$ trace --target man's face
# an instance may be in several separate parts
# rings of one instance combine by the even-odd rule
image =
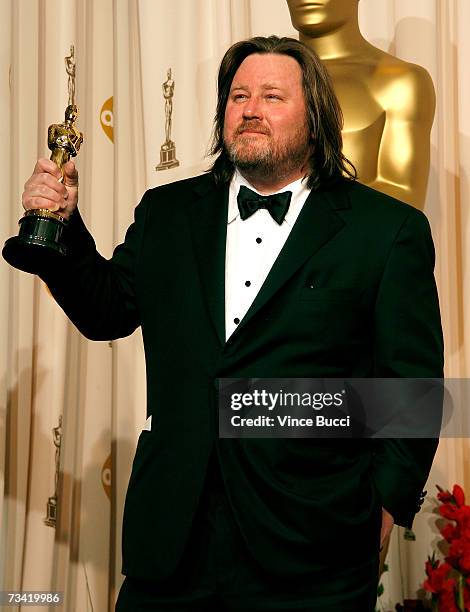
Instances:
[[[242,171],[288,176],[303,166],[309,153],[309,144],[310,138],[306,116],[306,108],[303,90],[301,69],[296,60],[286,55],[274,54],[252,54],[243,61],[233,79],[225,111],[224,128],[224,142],[232,162]]]
[[[306,35],[318,36],[341,27],[347,22],[353,19],[357,19],[358,0],[318,0],[314,1],[306,0],[287,0],[293,26],[299,31]]]

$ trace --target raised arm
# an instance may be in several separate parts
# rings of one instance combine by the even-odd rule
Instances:
[[[42,158],[37,164],[32,176],[26,182],[22,200],[25,209],[46,208],[58,212],[69,220],[66,237],[67,245],[67,255],[59,258],[54,266],[39,271],[39,275],[47,284],[52,294],[69,318],[86,337],[96,340],[108,340],[130,335],[140,324],[140,317],[135,295],[135,275],[145,216],[145,197],[136,209],[135,221],[128,229],[124,243],[115,248],[112,259],[106,260],[97,252],[94,240],[86,228],[77,209],[78,197],[78,174],[72,161],[64,165],[64,184],[58,182],[60,171],[54,162]]]

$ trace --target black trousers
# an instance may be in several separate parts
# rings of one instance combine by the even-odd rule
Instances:
[[[378,556],[362,564],[348,567],[335,568],[323,573],[315,572],[309,580],[281,580],[266,573],[256,562],[244,542],[225,493],[217,461],[213,458],[190,536],[181,560],[174,574],[164,581],[154,582],[130,577],[126,577],[120,591],[115,612],[255,612],[262,611],[295,612],[374,612],[376,600],[378,577]]]

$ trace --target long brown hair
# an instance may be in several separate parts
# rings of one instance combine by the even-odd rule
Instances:
[[[218,156],[210,169],[218,185],[231,180],[234,172],[234,166],[228,155],[223,139],[225,111],[232,82],[236,72],[245,58],[254,53],[261,54],[273,53],[286,55],[295,59],[301,67],[303,78],[303,87],[307,111],[307,120],[312,141],[312,152],[308,161],[307,186],[315,190],[338,181],[342,177],[352,180],[357,178],[356,167],[342,154],[342,138],[343,116],[328,73],[315,52],[304,44],[295,39],[286,37],[280,38],[274,35],[269,37],[256,37],[235,43],[228,49],[223,58],[218,73],[218,98],[212,139],[209,154]]]

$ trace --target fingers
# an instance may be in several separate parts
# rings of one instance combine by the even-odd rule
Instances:
[[[24,209],[37,208],[46,208],[55,211],[65,208],[69,195],[66,185],[62,184],[58,180],[62,175],[56,164],[50,160],[46,159],[40,159],[36,164],[34,172],[25,184],[22,199]],[[72,163],[72,168],[68,170],[73,174],[76,170]]]
[[[62,173],[56,163],[49,159],[45,158],[40,158],[36,164],[32,176],[46,173],[54,177],[57,181],[61,179]],[[69,160],[62,168],[67,186],[76,186],[78,183],[78,173],[73,161]]]
[[[64,176],[64,182],[66,186],[70,187],[74,187],[78,185],[78,173],[74,164],[73,161],[69,161],[63,166]]]
[[[61,189],[59,190],[54,187],[56,186],[49,186],[40,182],[35,184],[31,184],[25,191],[23,195],[23,204],[25,208],[49,208],[52,210],[57,210],[63,207],[62,205],[68,198],[68,194],[65,187],[59,183]]]
[[[48,197],[53,200],[59,201],[59,199],[68,197],[68,192],[65,186],[56,179],[53,175],[44,172],[40,174],[33,174],[24,185],[24,195],[28,197],[41,196]]]
[[[33,174],[48,173],[55,177],[58,180],[61,176],[61,172],[58,166],[52,160],[45,158],[40,158],[36,163]]]
[[[77,206],[78,198],[78,173],[72,160],[63,165],[63,181],[58,179],[62,179],[62,173],[56,163],[46,158],[42,158],[37,161],[34,171],[32,175],[25,184],[22,199],[23,206],[26,210],[42,208],[60,213],[65,218],[69,218]]]
[[[49,199],[40,197],[35,197],[23,203],[25,210],[38,209],[45,209],[49,210],[53,212],[60,212],[64,207],[59,202],[55,202]]]

